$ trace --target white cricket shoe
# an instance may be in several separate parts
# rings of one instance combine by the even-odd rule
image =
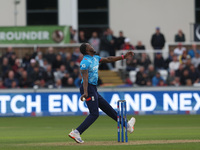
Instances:
[[[69,134],[68,136],[76,141],[76,142],[81,144],[85,142],[81,139],[80,134],[78,130],[73,130],[72,128],[72,130]]]
[[[133,116],[128,122],[127,130],[130,134],[131,133],[134,131],[134,127],[136,120]]]

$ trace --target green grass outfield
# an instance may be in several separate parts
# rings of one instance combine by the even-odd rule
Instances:
[[[113,121],[113,120],[106,116],[100,116],[96,122],[82,135],[82,139],[86,142],[82,145],[76,143],[71,139],[67,136],[71,129],[76,127],[83,121],[86,116],[75,116],[53,117],[16,117],[0,118],[0,150],[79,150],[77,149],[86,150],[122,150],[129,149],[140,150],[144,149],[153,150],[195,150],[200,149],[200,115],[148,115],[144,116],[135,116],[137,121],[136,120],[135,130],[133,134],[129,134],[129,143],[117,143],[117,123]],[[130,119],[130,116],[127,117]]]

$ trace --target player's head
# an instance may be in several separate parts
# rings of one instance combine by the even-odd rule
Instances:
[[[92,55],[96,53],[96,52],[93,47],[89,44],[88,43],[84,43],[82,44],[81,44],[80,48],[80,52],[84,55]]]

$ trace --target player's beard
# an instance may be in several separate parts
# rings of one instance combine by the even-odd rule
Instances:
[[[94,49],[93,54],[96,54],[96,51]]]
[[[96,51],[94,49],[90,49],[90,53],[91,52],[94,54],[96,54]]]

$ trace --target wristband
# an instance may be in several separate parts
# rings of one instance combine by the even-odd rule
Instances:
[[[120,55],[122,56],[122,61],[124,59],[124,55]]]

